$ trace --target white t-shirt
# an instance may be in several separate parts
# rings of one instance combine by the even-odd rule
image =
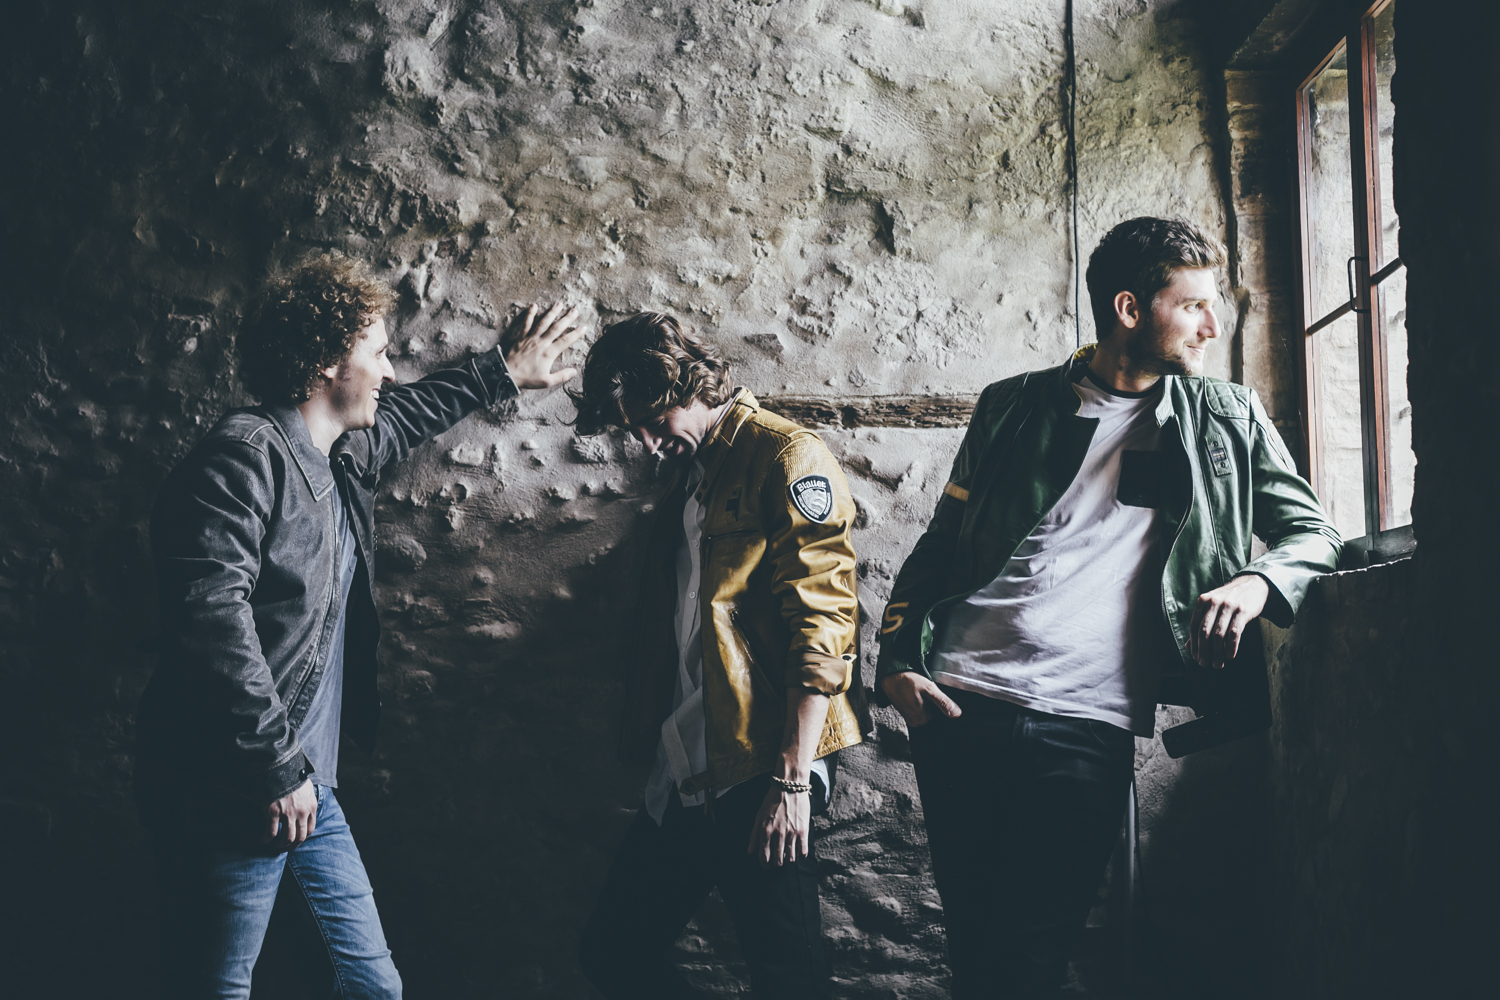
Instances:
[[[1161,386],[1140,395],[1121,395],[1087,378],[1074,386],[1081,399],[1079,416],[1099,419],[1087,455],[1073,483],[991,583],[953,607],[938,635],[934,676],[938,683],[1004,700],[1054,715],[1097,719],[1147,737],[1153,734],[1161,645],[1159,498],[1162,487],[1160,428],[1153,414]]]

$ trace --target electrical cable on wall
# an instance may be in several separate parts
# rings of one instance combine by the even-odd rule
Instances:
[[[1074,19],[1074,0],[1066,0],[1065,49],[1066,56],[1065,77],[1068,97],[1067,140],[1066,158],[1069,181],[1071,208],[1072,258],[1074,277],[1075,347],[1081,347],[1081,289],[1082,279],[1079,246],[1078,215],[1078,176],[1076,126],[1076,96],[1077,82]]]

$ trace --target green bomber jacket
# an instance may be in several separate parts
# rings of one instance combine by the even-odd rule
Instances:
[[[1182,684],[1157,700],[1190,704],[1201,713],[1228,712],[1253,721],[1250,731],[1270,723],[1263,661],[1244,653],[1225,671],[1207,671],[1190,660],[1185,643],[1197,596],[1243,573],[1260,574],[1271,586],[1264,617],[1282,627],[1289,626],[1313,579],[1336,568],[1342,542],[1308,483],[1301,477],[1253,388],[1211,378],[1167,376],[1154,416],[1164,429],[1162,503],[1167,544],[1161,583],[1161,610],[1182,667],[1163,672]],[[1096,345],[1087,345],[1059,368],[1020,375],[991,385],[982,392],[932,520],[898,573],[883,619],[877,681],[907,669],[929,675],[935,617],[992,581],[1074,481],[1090,444],[1098,420],[1077,416],[1081,401],[1072,385],[1077,366],[1088,364]],[[1252,535],[1262,538],[1268,551],[1252,560]]]

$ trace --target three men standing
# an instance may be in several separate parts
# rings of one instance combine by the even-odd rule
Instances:
[[[501,347],[410,384],[394,386],[383,316],[391,304],[389,292],[350,259],[324,255],[273,279],[261,290],[239,338],[243,382],[264,403],[227,414],[169,476],[158,495],[151,534],[161,598],[162,654],[138,710],[137,798],[152,833],[163,916],[164,992],[171,998],[249,997],[252,971],[279,893],[301,924],[298,940],[339,997],[399,997],[401,990],[363,865],[335,794],[340,732],[368,746],[380,711],[376,682],[379,628],[374,597],[374,492],[382,472],[474,410],[512,398],[520,388],[549,388],[574,377],[574,369],[550,372],[556,357],[581,335],[574,310],[531,308],[505,333]]]
[[[626,658],[625,754],[651,766],[642,808],[622,842],[582,941],[583,970],[606,999],[666,1000],[694,995],[672,966],[669,949],[715,885],[724,899],[744,951],[755,996],[785,1000],[828,997],[829,973],[823,950],[811,815],[825,809],[832,784],[828,755],[861,741],[860,728],[847,695],[854,675],[858,611],[851,535],[856,508],[838,463],[816,435],[762,409],[749,391],[731,387],[728,365],[669,315],[644,313],[606,328],[589,353],[577,402],[580,433],[618,426],[679,467],[646,541],[636,634],[621,652]]]
[[[1247,626],[1261,614],[1285,627],[1315,576],[1335,568],[1341,543],[1251,388],[1198,376],[1207,347],[1220,334],[1212,309],[1224,250],[1188,222],[1142,218],[1120,224],[1105,237],[1090,259],[1087,281],[1100,340],[1059,367],[994,383],[982,393],[933,519],[898,574],[884,618],[877,684],[908,722],[937,886],[942,897],[955,999],[1051,996],[1056,990],[1119,831],[1133,772],[1134,736],[1151,737],[1162,682],[1176,682],[1222,726],[1224,738],[1261,729],[1270,719],[1259,652],[1237,658]],[[1251,559],[1252,534],[1262,537],[1269,551]]]
[[[1335,567],[1341,543],[1251,389],[1197,375],[1218,327],[1212,308],[1224,250],[1187,222],[1142,218],[1116,226],[1092,254],[1087,279],[1100,341],[1057,368],[999,381],[983,392],[931,523],[900,571],[884,619],[877,685],[908,721],[957,997],[1039,997],[1055,993],[1119,828],[1133,771],[1134,736],[1150,737],[1163,684],[1178,684],[1229,738],[1270,720],[1259,650],[1240,651],[1254,618],[1289,624],[1312,578]],[[288,893],[343,995],[391,997],[401,992],[363,867],[333,793],[340,730],[367,744],[377,717],[372,498],[380,472],[476,408],[573,377],[550,366],[579,335],[572,310],[528,311],[489,355],[394,388],[382,321],[389,295],[350,261],[324,257],[268,284],[241,337],[245,383],[266,405],[229,413],[168,478],[151,531],[161,588],[163,655],[139,711],[138,797],[155,835],[171,996],[244,996],[277,893]],[[708,346],[666,314],[642,313],[607,328],[591,349],[576,401],[581,434],[621,427],[678,468],[646,541],[636,633],[628,643],[624,749],[650,768],[642,808],[624,838],[583,939],[583,970],[606,998],[691,996],[668,949],[715,885],[735,922],[757,997],[827,997],[811,816],[827,808],[835,753],[862,738],[851,700],[857,631],[852,497],[838,464],[816,435],[762,409]],[[1252,534],[1269,548],[1251,559]]]

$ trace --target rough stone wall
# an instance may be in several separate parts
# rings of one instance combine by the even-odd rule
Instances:
[[[1280,924],[1290,996],[1374,997],[1390,989],[1390,961],[1372,958],[1397,955],[1404,947],[1399,923],[1391,918],[1402,904],[1401,871],[1407,864],[1413,828],[1420,822],[1418,790],[1425,779],[1424,762],[1415,752],[1418,726],[1407,681],[1408,665],[1416,651],[1411,606],[1416,596],[1416,567],[1408,560],[1330,575],[1316,582],[1296,626],[1285,632],[1271,628],[1271,671],[1275,724],[1270,735],[1270,778],[1277,892],[1283,906]]]
[[[969,397],[995,378],[1059,363],[1075,343],[1061,96],[1063,0],[675,3],[358,0],[340,4],[157,2],[122,7],[82,1],[27,7],[7,34],[3,101],[14,144],[4,188],[7,251],[0,477],[0,675],[11,710],[0,738],[3,975],[39,997],[146,992],[153,962],[148,845],[128,803],[132,712],[151,665],[155,607],[144,524],[159,481],[225,408],[245,402],[232,365],[235,322],[259,273],[312,247],[335,247],[369,258],[403,295],[391,324],[398,374],[406,379],[493,344],[513,302],[568,298],[596,323],[642,308],[671,309],[697,325],[734,361],[738,380],[768,398]],[[573,437],[565,397],[528,395],[513,415],[478,415],[422,450],[381,489],[379,594],[386,631],[382,744],[373,757],[347,753],[339,789],[370,869],[393,948],[413,996],[586,996],[573,944],[640,787],[614,764],[615,656],[629,605],[628,542],[661,481],[633,441]],[[1167,0],[1078,3],[1082,248],[1129,215],[1182,213],[1224,233],[1217,87],[1201,58],[1203,26]],[[902,723],[879,710],[875,739],[845,756],[838,803],[822,826],[826,927],[843,996],[942,996],[941,934]],[[872,617],[936,499],[960,431],[876,426],[828,431],[860,503],[861,603]],[[696,979],[728,996],[744,989],[722,907],[708,905],[679,950]],[[1142,744],[1147,821],[1168,810],[1181,770]],[[1186,894],[1166,952],[1210,936],[1218,900]],[[1242,344],[1217,350],[1211,374],[1257,375]],[[1261,385],[1275,412],[1285,392]]]
[[[1301,432],[1292,330],[1296,322],[1295,289],[1297,227],[1295,193],[1290,187],[1295,159],[1295,123],[1283,80],[1278,74],[1230,69],[1225,73],[1227,129],[1230,145],[1235,286],[1239,289],[1238,316],[1240,335],[1234,343],[1239,367],[1233,377],[1258,389],[1278,429],[1294,454],[1300,452]]]

